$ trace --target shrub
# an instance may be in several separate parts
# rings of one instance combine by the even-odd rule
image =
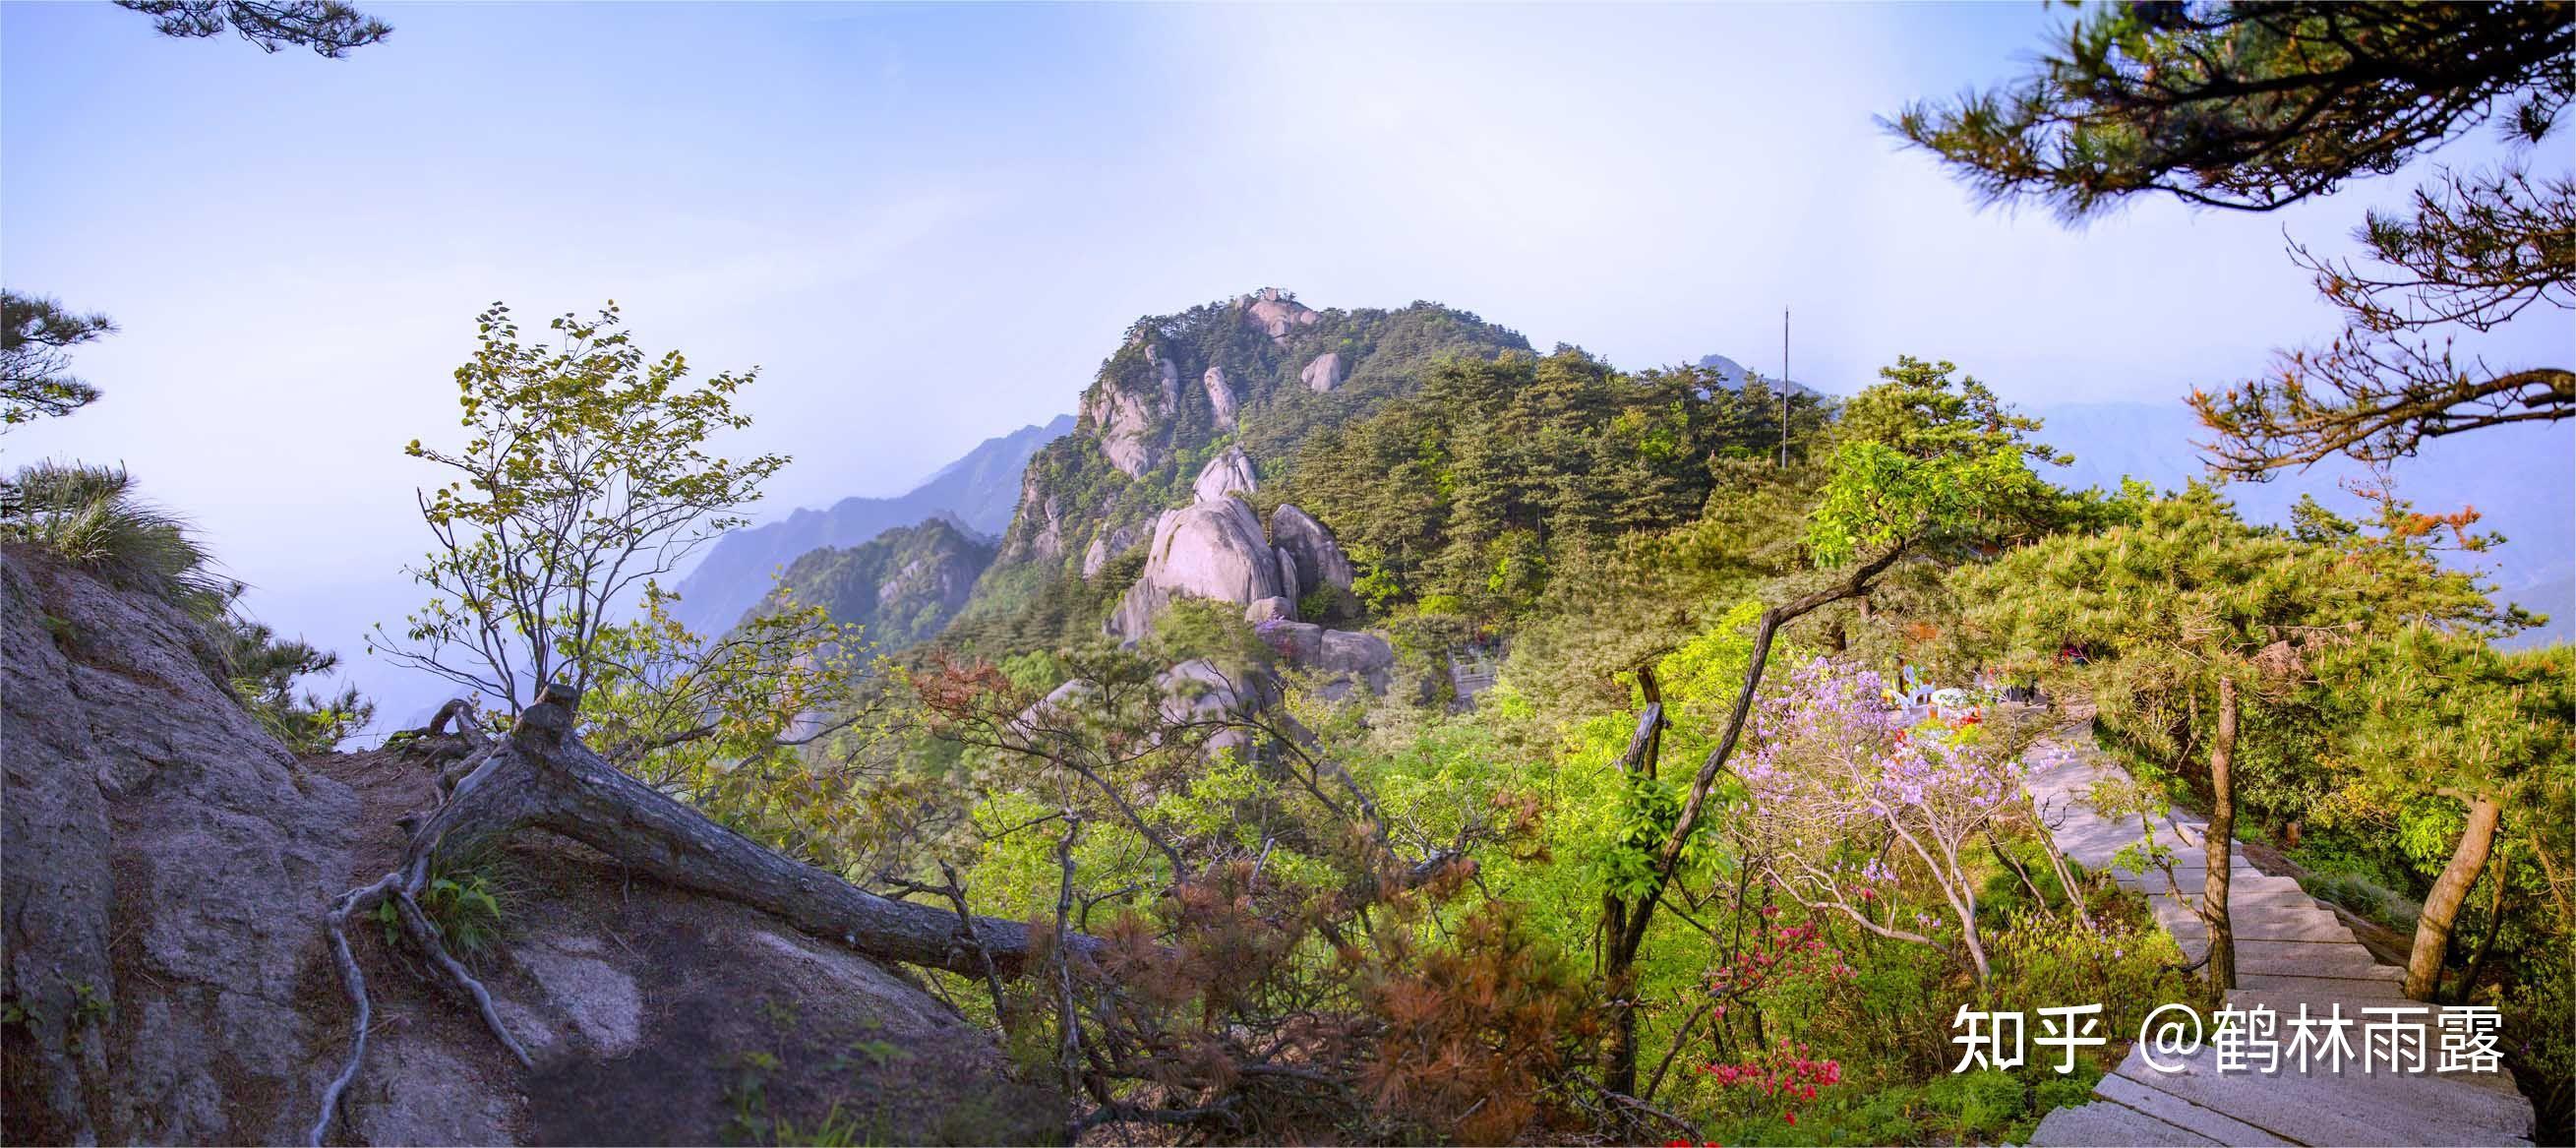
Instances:
[[[135,497],[133,478],[122,469],[47,462],[21,469],[9,485],[19,494],[20,507],[0,520],[0,539],[41,547],[121,588],[146,593],[178,607],[201,620],[211,620],[221,612],[237,587],[208,571],[209,557],[191,536],[185,519]]]
[[[338,655],[316,649],[303,641],[280,639],[266,626],[236,615],[225,615],[219,625],[231,685],[245,707],[269,733],[299,756],[328,752],[370,720],[375,708],[351,686],[330,699],[308,691],[300,699],[293,688],[299,677],[330,671],[338,665]]]

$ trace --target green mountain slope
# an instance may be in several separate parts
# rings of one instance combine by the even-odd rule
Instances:
[[[835,622],[862,624],[869,641],[885,652],[900,650],[935,636],[963,608],[977,581],[994,557],[995,545],[943,518],[930,518],[916,525],[888,530],[857,546],[816,548],[800,556],[784,569],[779,586],[752,613],[774,607],[782,590],[801,605],[823,606]]]

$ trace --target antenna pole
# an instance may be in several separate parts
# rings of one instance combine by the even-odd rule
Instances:
[[[1789,323],[1790,313],[1788,308],[1784,307],[1783,315],[1781,393],[1782,420],[1779,461],[1778,466],[1784,470],[1788,465],[1789,423]]]

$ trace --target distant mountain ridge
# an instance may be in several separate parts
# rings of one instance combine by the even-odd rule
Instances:
[[[863,544],[887,531],[942,517],[977,535],[998,536],[1009,526],[1028,462],[1041,448],[1071,432],[1076,421],[1073,415],[1060,415],[1043,425],[1033,425],[987,440],[899,497],[847,497],[826,510],[798,509],[782,520],[732,532],[719,539],[677,587],[681,599],[673,614],[699,633],[722,633],[771,592],[776,573],[810,551]]]

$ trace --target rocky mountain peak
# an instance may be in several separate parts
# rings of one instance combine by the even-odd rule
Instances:
[[[1266,287],[1253,294],[1238,297],[1234,304],[1242,313],[1245,322],[1268,335],[1283,347],[1297,328],[1314,324],[1321,318],[1321,314],[1297,301],[1294,293],[1271,287]]]

